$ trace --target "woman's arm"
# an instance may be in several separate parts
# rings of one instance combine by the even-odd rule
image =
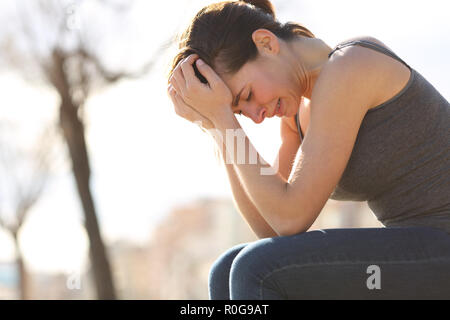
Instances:
[[[276,161],[278,161],[278,171],[285,180],[288,180],[293,168],[296,155],[301,143],[299,134],[297,130],[294,118],[281,118],[280,132],[282,144],[278,153],[278,157]]]
[[[225,165],[235,204],[241,214],[255,234],[260,238],[274,237],[278,235],[268,223],[267,223],[253,203],[244,189],[235,168],[234,164],[227,164],[223,147],[222,140],[215,135],[212,136],[221,153],[222,159]],[[282,119],[280,129],[282,143],[275,161],[279,163],[278,172],[287,180],[292,169],[296,153],[300,145],[300,141],[297,131],[293,130],[287,123],[288,119]]]
[[[230,148],[226,148],[230,159],[234,164],[239,177],[251,200],[269,225],[280,235],[291,235],[307,231],[319,214],[342,175],[349,159],[361,124],[368,106],[372,105],[373,94],[371,90],[378,80],[377,71],[357,57],[350,55],[328,70],[316,85],[311,101],[311,118],[307,133],[296,156],[295,170],[289,182],[279,174],[265,174],[267,163],[259,155],[255,164],[242,164]],[[217,116],[211,115],[212,121],[219,132],[225,136],[228,131],[243,130],[231,110],[231,106],[222,105],[222,110],[229,110],[228,114],[219,111]],[[257,154],[256,150],[245,134],[245,142],[250,154]]]
[[[183,100],[212,122],[219,134],[227,140],[227,134],[237,133],[243,140],[250,161],[240,159],[239,154],[234,152],[234,143],[225,143],[226,162],[234,164],[239,179],[252,202],[265,220],[278,235],[291,235],[307,231],[319,214],[342,175],[349,159],[361,124],[369,106],[373,105],[376,90],[373,89],[381,82],[379,70],[361,56],[359,51],[349,49],[344,56],[323,68],[321,76],[316,83],[311,98],[311,118],[307,133],[297,153],[295,168],[292,179],[287,180],[271,166],[260,156],[241,127],[234,114],[231,106],[233,98],[231,92],[221,78],[208,65],[197,62],[198,69],[208,81],[208,85],[202,84],[195,75],[190,62],[194,55],[181,64],[185,80],[180,81]]]
[[[265,221],[277,235],[281,235],[280,228],[282,221],[278,219],[278,212],[282,206],[287,179],[282,176],[278,168],[271,166],[265,161],[261,157],[243,131],[235,116],[231,113],[229,116],[225,115],[220,122],[215,123],[214,138],[218,148],[226,165],[233,166],[240,185],[245,193],[249,197],[249,202],[253,203],[257,211],[263,217],[261,221]],[[243,141],[237,142],[232,139],[227,139],[227,135],[235,135]],[[256,163],[250,161],[250,154],[256,155]],[[243,150],[237,150],[240,145],[244,146]]]
[[[233,196],[234,202],[240,213],[249,226],[251,228],[258,238],[263,238],[274,237],[278,236],[278,235],[263,218],[255,206],[250,200],[247,194],[244,190],[236,172],[233,164],[225,164],[225,166],[230,184]],[[225,158],[223,158],[224,162],[225,162]],[[224,154],[222,151],[222,155]]]
[[[168,93],[174,105],[176,113],[187,120],[197,123],[205,132],[210,133],[212,137],[216,140],[217,146],[222,156],[230,183],[235,204],[241,214],[255,234],[260,238],[273,237],[278,235],[265,220],[250,199],[244,189],[233,164],[227,164],[222,142],[215,134],[214,127],[209,119],[205,118],[194,109],[185,103],[172,85],[168,85]],[[282,120],[281,125],[281,137],[283,142],[278,155],[280,163],[279,168],[280,173],[287,179],[292,167],[293,159],[297,150],[299,145],[298,137],[298,133],[290,127],[287,121]]]

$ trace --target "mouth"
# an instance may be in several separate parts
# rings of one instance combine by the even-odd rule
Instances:
[[[283,109],[282,111],[282,105],[281,98],[279,98],[277,102],[276,109],[275,107],[274,115],[276,115],[280,117],[284,114],[282,114]]]

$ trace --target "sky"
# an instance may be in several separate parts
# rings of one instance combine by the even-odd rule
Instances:
[[[174,207],[204,196],[232,197],[225,170],[215,159],[213,141],[197,127],[176,115],[166,92],[165,72],[176,49],[171,47],[168,52],[157,59],[158,63],[151,73],[141,79],[122,81],[92,95],[86,105],[86,134],[92,169],[91,189],[94,195],[103,235],[108,243],[122,239],[142,244],[148,241],[152,228]],[[313,0],[307,1],[281,1],[273,1],[280,21],[296,21],[302,23],[331,47],[348,38],[363,35],[372,36],[382,41],[434,85],[443,96],[450,100],[450,89],[448,53],[450,49],[450,23],[448,17],[450,6],[447,1],[394,1],[382,0],[374,2],[350,0],[338,1]],[[40,200],[32,209],[20,235],[20,244],[30,268],[37,271],[56,271],[71,272],[85,269],[88,244],[87,236],[83,228],[83,216],[71,174],[67,167],[57,172]],[[112,43],[103,43],[105,50],[114,50],[107,62],[112,67],[122,64],[125,56],[132,55],[131,61],[136,64],[152,54],[159,43],[175,32],[182,30],[201,7],[214,1],[190,1],[169,0],[158,2],[158,10],[151,1],[136,1],[137,5],[125,22],[132,23],[133,34],[123,32],[123,27],[106,18],[94,22],[107,33],[114,34]],[[55,93],[45,86],[32,86],[12,71],[0,72],[0,85],[3,99],[0,108],[0,117],[17,121],[31,144],[37,128],[43,123],[57,117],[58,98]],[[279,118],[266,119],[262,124],[256,126],[251,120],[239,117],[239,121],[254,145],[266,161],[272,162],[280,145]],[[12,261],[14,254],[11,237],[0,231],[0,261]],[[86,9],[86,18],[101,9],[92,5]]]

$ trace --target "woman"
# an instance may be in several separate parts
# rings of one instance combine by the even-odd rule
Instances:
[[[345,41],[333,49],[300,24],[278,22],[270,1],[226,1],[205,7],[195,17],[180,41],[180,51],[174,60],[169,77],[168,93],[178,115],[198,124],[214,138],[223,155],[235,202],[239,210],[260,240],[236,246],[224,253],[211,267],[209,282],[210,299],[402,298],[450,298],[450,105],[431,84],[380,41],[370,37],[360,37]],[[282,142],[276,162],[275,174],[262,174],[263,164],[237,161],[232,146],[223,143],[227,130],[241,130],[236,113],[250,118],[259,124],[267,117],[280,116]],[[365,201],[386,228],[334,229],[307,232],[329,198],[339,200]],[[250,153],[258,153],[245,135]]]

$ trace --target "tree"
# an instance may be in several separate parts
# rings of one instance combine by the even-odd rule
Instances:
[[[103,19],[107,16],[114,21],[126,24],[126,16],[134,1],[91,1],[67,2],[56,0],[44,0],[28,1],[16,1],[16,12],[3,40],[3,54],[9,68],[14,67],[25,79],[34,83],[44,83],[54,89],[59,97],[59,126],[70,156],[73,174],[84,213],[85,225],[90,244],[90,257],[98,299],[116,299],[116,294],[109,260],[101,234],[94,201],[90,187],[90,167],[89,156],[85,138],[84,111],[85,102],[93,91],[125,78],[137,78],[150,71],[155,62],[153,56],[133,70],[128,66],[118,66],[113,70],[104,62],[111,51],[101,49],[105,39],[111,40],[111,35],[95,23],[96,19]],[[172,39],[158,47],[154,55],[158,57],[169,45]],[[92,6],[96,6],[102,10],[92,10]]]
[[[0,226],[10,233],[14,241],[16,253],[16,259],[19,277],[19,289],[21,299],[29,299],[28,285],[26,268],[18,238],[19,233],[29,211],[38,200],[48,182],[51,172],[51,167],[54,166],[57,158],[54,151],[57,145],[55,132],[55,128],[51,126],[46,127],[30,147],[18,143],[12,137],[16,136],[18,132],[17,128],[11,123],[2,123],[0,130],[0,176],[2,177],[0,185]]]

